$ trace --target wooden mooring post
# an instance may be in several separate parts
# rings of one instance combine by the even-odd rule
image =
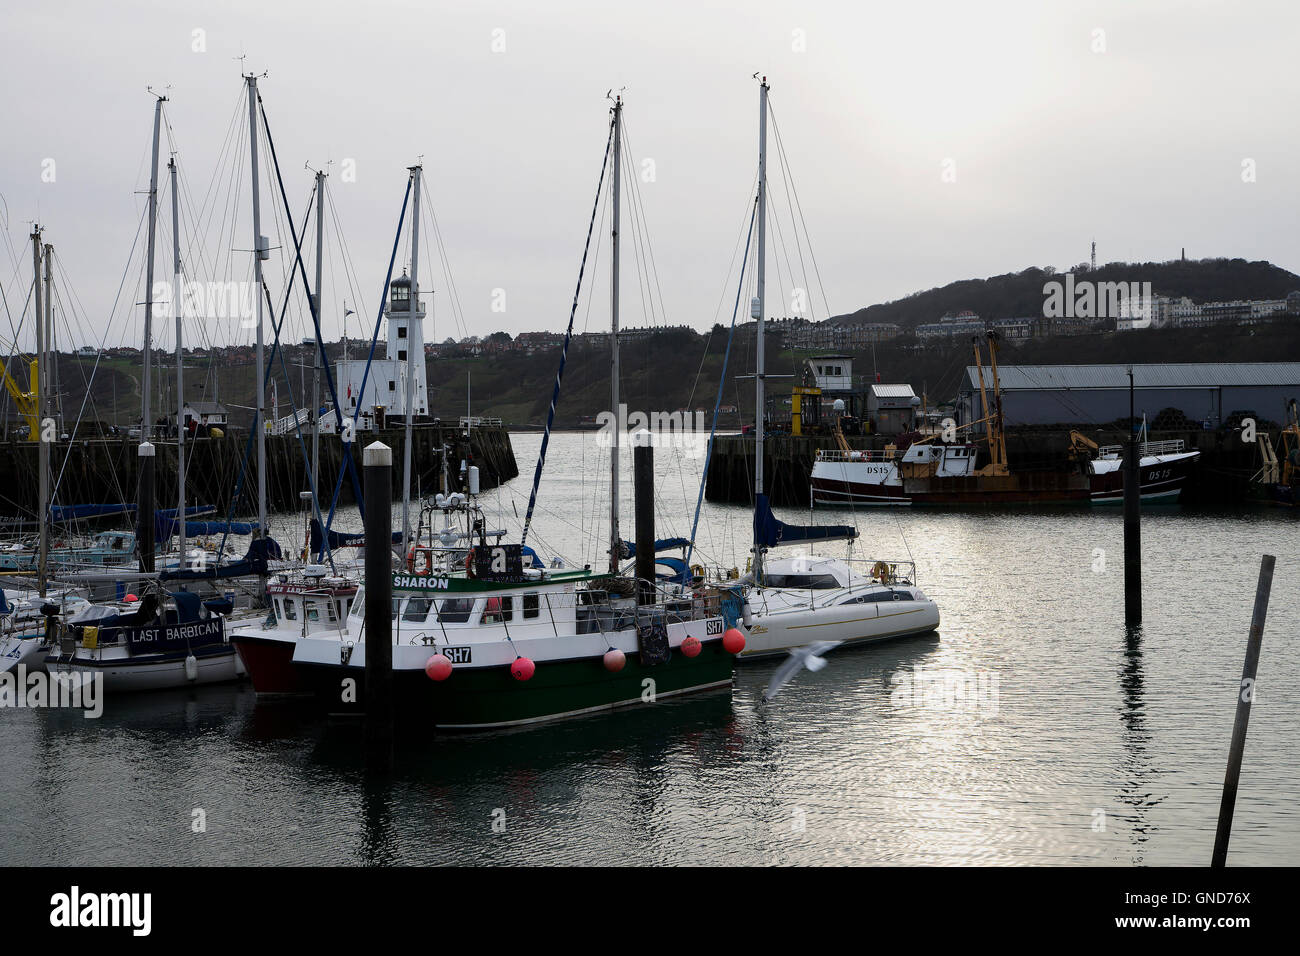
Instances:
[[[1276,556],[1265,554],[1262,559],[1242,676],[1238,689],[1236,713],[1211,865],[1216,868],[1225,866],[1248,725],[1256,686],[1256,676]]]
[[[364,619],[365,623],[365,744],[367,770],[385,774],[392,770],[394,729],[391,621],[392,565],[391,532],[391,491],[392,449],[377,440],[365,448],[363,458],[365,549],[364,553],[365,593]]]

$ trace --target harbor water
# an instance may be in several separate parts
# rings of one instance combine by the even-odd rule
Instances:
[[[325,721],[286,702],[259,702],[247,684],[109,698],[98,720],[72,710],[0,710],[0,864],[14,864],[850,864],[1207,865],[1210,857],[1260,556],[1275,553],[1277,564],[1229,856],[1232,865],[1294,864],[1300,856],[1300,720],[1300,551],[1295,514],[1148,508],[1143,517],[1144,623],[1139,633],[1124,631],[1121,509],[1085,508],[951,512],[901,509],[827,513],[816,520],[853,521],[862,533],[852,557],[916,560],[919,584],[941,607],[938,634],[831,653],[824,670],[802,671],[769,703],[762,696],[778,662],[741,664],[733,689],[523,729],[451,737],[409,727],[391,779],[366,777],[358,725]],[[608,457],[594,432],[553,436],[529,544],[575,563],[606,561]],[[697,449],[659,451],[658,536],[689,535],[702,461]],[[741,506],[703,505],[695,562],[745,568],[750,513]],[[540,435],[513,435],[521,477],[482,497],[491,524],[518,531]],[[631,536],[631,468],[624,467],[623,528]],[[803,522],[808,512],[782,511],[784,520]],[[355,513],[338,526],[360,530]]]

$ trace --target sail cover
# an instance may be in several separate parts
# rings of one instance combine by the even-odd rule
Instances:
[[[330,530],[325,534],[319,521],[312,517],[309,526],[309,546],[312,553],[321,553],[325,550],[322,546],[324,541],[328,539],[328,550],[332,551],[346,547],[364,547],[365,539],[364,533],[347,533]],[[392,534],[392,544],[401,545],[403,534],[400,530]]]
[[[50,517],[53,522],[63,522],[102,516],[133,513],[138,509],[135,504],[102,503],[101,504],[50,505]]]
[[[654,549],[656,553],[663,551],[689,547],[691,543],[689,539],[678,537],[656,540]],[[622,547],[628,557],[636,557],[636,543],[631,541],[620,541]]]
[[[759,494],[757,498],[754,514],[754,540],[759,547],[771,547],[815,541],[846,539],[855,539],[858,533],[854,527],[842,525],[804,526],[789,525],[775,517],[766,494]]]

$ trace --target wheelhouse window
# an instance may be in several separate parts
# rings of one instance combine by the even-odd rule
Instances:
[[[283,616],[286,620],[297,620],[298,616],[294,601],[290,600],[282,600]]]
[[[428,598],[411,598],[407,602],[402,618],[404,622],[419,623],[424,623],[427,617],[433,602]]]
[[[474,599],[466,598],[447,598],[438,603],[438,623],[466,623],[470,619],[474,606]]]
[[[513,616],[513,596],[494,596],[486,599],[484,612],[480,624],[495,624],[512,621]]]
[[[530,594],[524,594],[522,597],[522,604],[523,618],[530,619],[539,617],[539,595],[535,593]]]

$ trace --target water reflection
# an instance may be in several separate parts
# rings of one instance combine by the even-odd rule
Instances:
[[[1145,724],[1145,692],[1143,666],[1142,625],[1124,627],[1124,645],[1123,664],[1119,674],[1124,703],[1119,715],[1123,726],[1121,767],[1124,777],[1119,790],[1119,801],[1131,808],[1129,836],[1135,848],[1131,862],[1135,865],[1145,865],[1145,846],[1155,828],[1149,821],[1150,811],[1164,799],[1164,795],[1157,797],[1151,792],[1157,773],[1152,765],[1148,751],[1151,735]]]

